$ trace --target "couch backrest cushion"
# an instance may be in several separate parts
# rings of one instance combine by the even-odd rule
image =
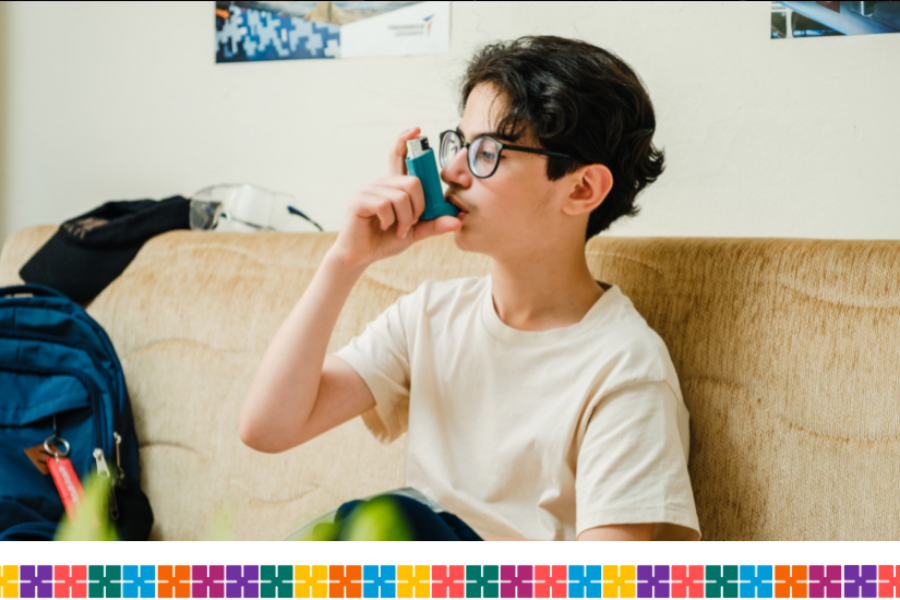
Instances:
[[[900,321],[899,242],[745,239],[599,238],[587,245],[589,264],[598,279],[619,285],[669,347],[692,418],[690,471],[705,539],[897,539],[900,535]],[[237,413],[256,366],[272,335],[304,290],[335,234],[222,234],[170,232],[148,242],[128,269],[87,307],[106,329],[120,355],[131,394],[142,452],[145,487],[156,513],[155,539],[196,539],[228,534],[240,539],[277,539],[302,522],[349,499],[403,485],[406,438],[386,447],[376,443],[357,419],[285,454],[270,457],[244,448],[237,436]],[[486,274],[486,258],[457,251],[449,235],[417,245],[401,256],[373,265],[353,291],[328,348],[335,351],[401,295],[415,289],[424,280]],[[0,284],[18,282],[17,270],[55,232],[55,226],[23,230],[10,238],[0,258]]]

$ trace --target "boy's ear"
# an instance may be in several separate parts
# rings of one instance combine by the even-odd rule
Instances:
[[[570,175],[573,186],[562,211],[572,216],[590,213],[601,204],[610,191],[613,185],[613,178],[610,169],[602,164],[591,164],[580,168]]]

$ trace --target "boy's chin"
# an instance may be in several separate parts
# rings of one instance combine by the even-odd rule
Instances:
[[[490,248],[479,242],[478,237],[474,235],[470,228],[466,228],[465,222],[460,230],[453,232],[454,242],[458,249],[467,252],[473,252],[490,256]]]
[[[460,250],[468,252],[478,252],[478,250],[473,247],[473,242],[472,238],[464,223],[461,229],[453,232],[454,243]]]

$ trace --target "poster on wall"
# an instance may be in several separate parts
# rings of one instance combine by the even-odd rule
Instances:
[[[373,56],[388,56],[447,53],[450,45],[450,1],[228,1],[216,0],[216,63],[304,59],[328,59]]]
[[[900,33],[900,1],[889,0],[885,1],[784,1],[771,3],[771,39],[775,39],[893,33]]]

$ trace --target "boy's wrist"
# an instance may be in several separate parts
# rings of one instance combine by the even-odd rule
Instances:
[[[327,252],[319,269],[326,269],[340,276],[356,278],[360,277],[373,261],[354,262],[348,259],[335,244]]]

